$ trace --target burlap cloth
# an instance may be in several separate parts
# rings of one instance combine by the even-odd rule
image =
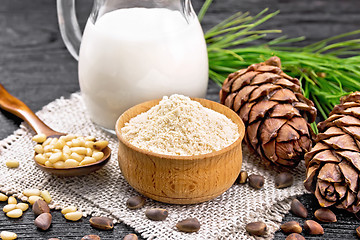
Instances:
[[[55,130],[82,135],[89,135],[108,140],[113,153],[110,161],[104,168],[87,176],[62,178],[50,175],[37,168],[32,160],[34,143],[31,139],[34,133],[27,124],[23,124],[10,136],[0,142],[0,191],[9,194],[13,194],[24,200],[27,199],[20,193],[27,188],[47,189],[53,198],[52,208],[59,209],[74,204],[87,215],[107,215],[132,227],[146,239],[249,239],[253,238],[246,233],[245,225],[250,222],[261,220],[268,225],[268,233],[264,239],[271,239],[279,228],[282,218],[289,211],[291,198],[304,193],[303,182],[305,168],[302,163],[293,172],[295,179],[293,186],[285,189],[275,189],[274,184],[274,178],[278,170],[261,166],[258,157],[250,154],[244,146],[243,163],[242,169],[248,171],[249,174],[256,173],[264,176],[266,180],[264,187],[260,190],[253,189],[247,185],[234,185],[222,195],[211,201],[193,205],[171,205],[149,200],[142,209],[134,210],[127,209],[125,203],[128,198],[138,194],[124,179],[118,167],[117,158],[117,141],[116,137],[105,132],[91,122],[85,111],[85,107],[79,93],[75,93],[68,99],[58,99],[44,107],[37,115],[47,124]],[[201,222],[201,229],[196,233],[182,233],[176,230],[175,226],[177,222],[189,217],[195,217]],[[169,212],[169,216],[165,221],[157,222],[147,219],[144,214],[145,209],[155,207],[166,208]],[[20,167],[16,169],[9,169],[4,165],[7,159],[17,159],[20,163]]]

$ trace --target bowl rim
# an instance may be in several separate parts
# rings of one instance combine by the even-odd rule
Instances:
[[[224,115],[236,124],[238,128],[239,136],[233,143],[219,150],[208,153],[195,155],[188,155],[184,156],[176,155],[170,155],[158,153],[136,147],[124,138],[121,133],[121,128],[119,127],[120,121],[123,117],[125,115],[130,111],[141,106],[146,105],[150,103],[155,103],[147,109],[137,114],[136,116],[146,111],[147,111],[154,106],[159,103],[162,99],[155,99],[143,102],[132,107],[127,110],[117,119],[115,127],[116,134],[119,141],[128,147],[135,151],[143,154],[148,155],[162,159],[173,160],[182,160],[186,161],[191,160],[200,160],[206,158],[210,158],[221,155],[226,152],[230,151],[241,143],[244,137],[245,133],[245,126],[243,122],[236,112],[226,106],[214,101],[203,98],[197,98],[191,97],[190,99],[198,102],[203,105],[203,106],[212,110],[218,112],[218,111],[212,108],[207,107],[202,104],[201,101],[208,102],[214,104],[223,109],[230,114],[234,116],[237,120],[236,122],[231,119],[226,115],[222,113],[220,113]],[[132,116],[127,122],[131,120],[134,116]]]

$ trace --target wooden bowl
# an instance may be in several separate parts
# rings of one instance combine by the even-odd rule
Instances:
[[[223,114],[232,120],[238,127],[240,136],[234,143],[223,149],[215,152],[200,155],[190,156],[176,156],[160,154],[141,149],[131,144],[121,136],[121,128],[132,118],[148,110],[159,103],[160,99],[142,103],[129,109],[121,115],[116,124],[116,131],[119,142],[118,161],[122,174],[131,186],[140,193],[157,201],[174,204],[191,204],[198,203],[210,200],[220,195],[232,186],[240,172],[242,161],[242,152],[241,143],[244,136],[245,129],[242,121],[236,113],[227,107],[218,103],[204,99],[193,98],[191,99],[200,102],[203,106],[211,109]]]

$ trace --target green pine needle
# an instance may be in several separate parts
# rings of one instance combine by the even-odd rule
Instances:
[[[304,37],[292,38],[281,36],[261,44],[258,40],[262,39],[270,33],[281,33],[281,31],[273,29],[269,30],[258,29],[260,25],[278,14],[279,11],[267,14],[268,9],[265,9],[254,17],[247,13],[243,13],[239,12],[229,17],[210,29],[205,34],[205,38],[207,45],[209,61],[209,77],[216,83],[221,86],[224,81],[229,74],[240,69],[245,68],[252,64],[264,61],[270,57],[276,55],[281,59],[282,64],[282,68],[287,74],[300,80],[302,89],[304,96],[312,100],[317,108],[320,118],[325,119],[336,104],[339,104],[339,99],[343,96],[355,91],[360,91],[360,39],[354,37],[360,36],[360,30],[338,35],[309,45],[304,47],[298,47],[290,46],[287,44],[301,41],[305,39]],[[201,21],[212,2],[212,0],[206,0],[198,16]],[[313,129],[317,132],[316,124],[312,124]],[[348,40],[342,40],[353,36],[354,39]]]

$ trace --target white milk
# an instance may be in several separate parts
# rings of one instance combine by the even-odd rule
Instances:
[[[88,111],[94,122],[108,129],[114,129],[117,118],[127,109],[139,103],[175,93],[186,95],[192,97],[205,97],[208,79],[208,62],[206,46],[201,26],[195,17],[189,19],[189,24],[179,12],[163,9],[132,8],[116,10],[105,14],[96,21],[95,26],[89,19],[84,32],[80,51],[79,64],[79,78],[81,90]]]

